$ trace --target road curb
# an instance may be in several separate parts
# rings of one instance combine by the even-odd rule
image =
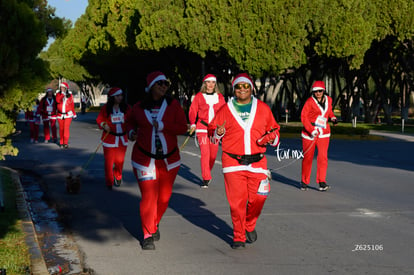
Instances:
[[[35,229],[33,223],[32,218],[27,205],[26,201],[26,196],[20,181],[20,178],[17,171],[9,168],[0,166],[0,169],[5,169],[11,172],[12,178],[16,188],[16,206],[18,210],[20,217],[22,220],[22,226],[25,233],[26,243],[29,249],[31,264],[31,274],[36,275],[48,275],[49,273],[39,245]]]

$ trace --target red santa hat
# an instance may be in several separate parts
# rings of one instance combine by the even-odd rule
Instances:
[[[234,90],[235,85],[239,83],[248,83],[252,87],[252,91],[254,89],[253,82],[251,78],[250,78],[248,74],[244,73],[241,73],[237,75],[236,76],[232,82],[232,86]]]
[[[108,93],[108,96],[114,96],[122,94],[123,92],[120,88],[116,87],[114,87],[110,89]]]
[[[69,89],[69,87],[68,83],[64,82],[63,81],[60,85],[60,87],[66,87],[64,88]]]
[[[203,79],[203,82],[210,81],[216,81],[216,79],[215,75],[211,74],[207,74]]]
[[[149,74],[148,75],[146,79],[147,83],[147,87],[145,89],[146,92],[149,92],[151,88],[157,81],[162,80],[167,80],[166,76],[161,72],[159,71],[155,71]]]
[[[326,84],[322,81],[315,81],[312,86],[312,92],[320,90],[324,90],[324,91],[326,90],[325,85]]]

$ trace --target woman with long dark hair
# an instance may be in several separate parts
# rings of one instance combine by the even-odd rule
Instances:
[[[135,141],[131,158],[134,174],[137,180],[141,193],[140,212],[143,235],[142,249],[147,250],[151,250],[155,249],[154,241],[160,240],[159,224],[163,215],[167,209],[172,192],[173,185],[181,163],[179,151],[177,144],[177,135],[186,133],[187,129],[187,123],[185,114],[178,101],[167,94],[169,87],[169,83],[165,75],[162,72],[157,71],[150,73],[147,77],[147,86],[145,90],[147,93],[143,101],[135,104],[128,120],[128,129],[130,140]]]
[[[101,109],[96,121],[100,128],[104,130],[101,137],[104,152],[105,182],[108,189],[112,190],[113,185],[120,187],[122,180],[122,173],[125,155],[128,143],[128,140],[126,128],[126,119],[132,108],[125,102],[123,91],[119,88],[115,87],[110,89],[107,102]]]

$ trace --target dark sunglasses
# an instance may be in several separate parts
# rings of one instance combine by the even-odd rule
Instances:
[[[317,90],[313,92],[316,93],[322,92],[323,94],[324,90]]]
[[[169,87],[170,83],[166,80],[160,80],[155,83],[160,86],[164,85],[168,87]]]
[[[239,84],[237,84],[235,85],[235,89],[242,89],[240,88],[248,89],[250,88],[250,84],[246,83],[241,84],[240,82]]]

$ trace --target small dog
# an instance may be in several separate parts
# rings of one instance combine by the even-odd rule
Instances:
[[[71,194],[78,194],[80,191],[81,184],[80,175],[77,175],[75,178],[71,172],[70,173],[68,177],[66,177],[66,191]]]

